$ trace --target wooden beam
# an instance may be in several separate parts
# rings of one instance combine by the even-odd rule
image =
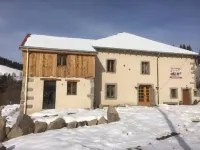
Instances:
[[[64,81],[71,82],[80,82],[80,80],[67,79]]]
[[[61,81],[61,79],[57,78],[40,78],[40,80],[44,80],[53,81]]]

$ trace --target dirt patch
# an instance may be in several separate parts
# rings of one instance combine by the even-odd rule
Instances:
[[[54,117],[59,116],[57,114],[55,115],[48,115],[42,116],[46,118],[49,117]]]
[[[169,138],[173,136],[176,136],[180,134],[180,133],[173,132],[169,134],[168,135],[157,138],[155,139],[158,140],[163,140]]]
[[[141,146],[138,146],[134,149],[138,150],[142,150]]]
[[[193,123],[197,123],[200,122],[200,119],[195,119],[197,120],[192,120]]]

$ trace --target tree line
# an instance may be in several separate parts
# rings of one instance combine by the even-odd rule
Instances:
[[[12,75],[8,74],[3,74],[5,75],[0,75],[0,106],[3,105],[14,104],[18,104],[20,103],[21,89],[22,84],[22,80],[16,80],[16,77]]]
[[[192,47],[189,45],[182,44],[181,43],[180,48],[185,49],[191,51],[192,51]]]
[[[22,70],[23,66],[23,65],[17,62],[13,61],[10,60],[2,57],[0,57],[0,65],[3,65],[14,69],[21,70]]]
[[[17,76],[13,73],[12,74],[8,74],[0,75],[0,106],[2,105],[15,104],[19,104],[20,101],[21,89],[22,82],[21,79],[19,80],[18,81],[19,77],[15,77]],[[7,67],[19,70],[22,70],[23,66],[23,65],[17,62],[1,57],[0,58],[0,65],[7,66]]]

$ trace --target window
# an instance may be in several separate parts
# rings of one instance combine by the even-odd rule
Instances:
[[[67,95],[77,95],[77,82],[67,82]]]
[[[115,60],[107,60],[107,72],[115,72],[116,71],[115,68]]]
[[[148,62],[142,62],[141,65],[141,73],[144,74],[150,74],[150,63]]]
[[[170,92],[171,98],[178,98],[178,90],[174,88],[175,89],[170,89]]]
[[[67,61],[67,56],[65,55],[59,55],[58,53],[57,58],[57,66],[64,65],[68,64],[66,63]]]
[[[194,97],[197,97],[197,90],[192,91],[195,93],[193,93]]]
[[[114,84],[107,84],[106,87],[106,98],[111,98],[112,99],[116,98],[116,85]]]

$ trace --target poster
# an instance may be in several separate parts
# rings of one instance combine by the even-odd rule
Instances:
[[[183,78],[182,77],[182,73],[181,68],[175,67],[177,68],[174,67],[172,68],[171,69],[170,74],[170,78],[177,79]]]

